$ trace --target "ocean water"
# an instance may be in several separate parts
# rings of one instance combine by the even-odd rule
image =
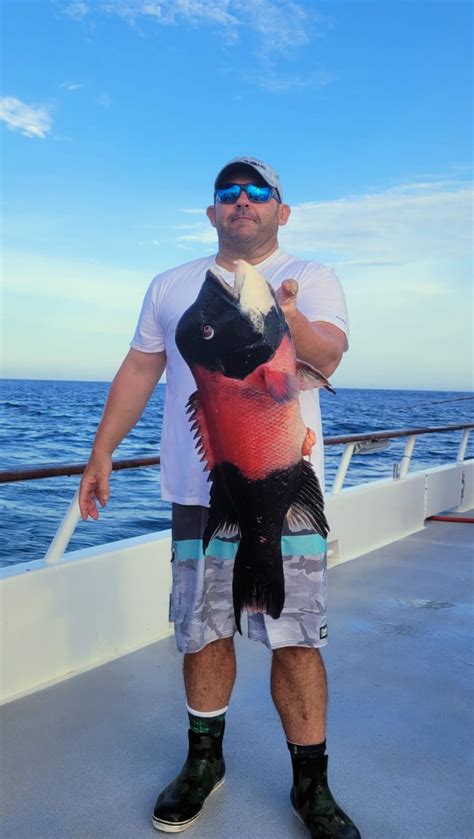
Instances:
[[[86,462],[109,387],[107,383],[97,382],[18,380],[1,380],[0,455],[0,469],[54,463]],[[474,402],[470,394],[454,392],[360,389],[340,389],[335,396],[324,392],[320,396],[325,437],[401,428],[473,422]],[[0,506],[2,518],[0,537],[0,565],[39,559],[44,555],[79,483],[79,476],[35,480],[0,485]],[[168,528],[170,524],[170,506],[160,500],[160,467],[115,472],[111,478],[111,498],[99,521],[80,522],[71,540],[68,551]],[[158,385],[139,423],[117,450],[115,457],[147,456],[159,453],[165,385]],[[406,443],[403,439],[392,442],[386,451],[353,456],[344,486],[391,476],[394,464],[400,461]],[[417,439],[411,469],[455,461],[462,432],[421,436]],[[344,447],[326,447],[326,490],[330,488]],[[474,433],[471,433],[467,456],[474,457]]]

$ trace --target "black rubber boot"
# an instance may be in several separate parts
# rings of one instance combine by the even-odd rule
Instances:
[[[156,829],[164,832],[175,833],[183,831],[195,823],[201,813],[206,798],[216,789],[224,783],[225,765],[222,750],[224,727],[218,737],[188,731],[189,749],[187,758],[180,773],[160,794],[155,805],[153,817],[153,825]]]
[[[352,821],[339,806],[333,797],[328,785],[327,776],[328,755],[306,759],[292,755],[293,774],[294,782],[290,794],[293,811],[309,829],[312,839],[361,839],[360,833]]]

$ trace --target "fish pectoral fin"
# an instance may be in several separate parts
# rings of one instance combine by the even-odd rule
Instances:
[[[271,369],[263,365],[262,373],[266,390],[278,403],[284,403],[295,399],[299,393],[300,387],[298,376],[293,374]]]
[[[211,445],[206,421],[200,400],[198,391],[194,391],[189,398],[186,406],[186,410],[196,442],[196,449],[200,457],[201,461],[205,463],[205,468],[210,471],[214,466],[214,458]]]
[[[311,456],[312,448],[316,442],[316,435],[314,431],[307,426],[305,438],[302,447],[302,456]]]
[[[226,491],[222,477],[218,469],[214,469],[210,477],[212,481],[210,492],[210,505],[207,525],[203,535],[203,551],[205,553],[212,538],[232,538],[240,536],[240,528],[236,511]]]
[[[301,360],[297,360],[297,375],[299,379],[299,386],[301,390],[306,390],[318,388],[324,388],[335,394],[335,392],[327,378],[318,370],[308,363]]]
[[[318,478],[309,462],[303,460],[301,482],[296,495],[287,513],[287,521],[289,529],[293,532],[305,529],[315,530],[325,539],[330,529],[324,513],[324,501]]]

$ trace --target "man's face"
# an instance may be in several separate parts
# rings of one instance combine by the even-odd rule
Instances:
[[[213,206],[208,207],[207,214],[212,224],[217,230],[220,248],[244,256],[251,257],[253,251],[257,252],[268,243],[272,245],[276,243],[279,226],[286,223],[290,214],[290,208],[284,204],[280,204],[274,197],[268,203],[254,203],[249,200],[246,194],[243,190],[236,204],[222,204],[217,201]],[[244,173],[232,173],[226,178],[226,182],[239,184],[260,183],[257,175],[249,171]]]

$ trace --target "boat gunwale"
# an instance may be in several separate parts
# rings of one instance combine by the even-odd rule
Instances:
[[[464,423],[444,426],[425,426],[406,429],[396,429],[376,431],[360,434],[327,437],[323,441],[325,447],[362,442],[369,443],[416,435],[443,433],[451,431],[474,429],[474,423]],[[0,470],[0,484],[54,477],[83,474],[88,462],[79,463],[43,463],[33,467],[21,467],[10,469]],[[141,468],[160,465],[160,456],[156,455],[112,460],[112,471],[136,468]]]

